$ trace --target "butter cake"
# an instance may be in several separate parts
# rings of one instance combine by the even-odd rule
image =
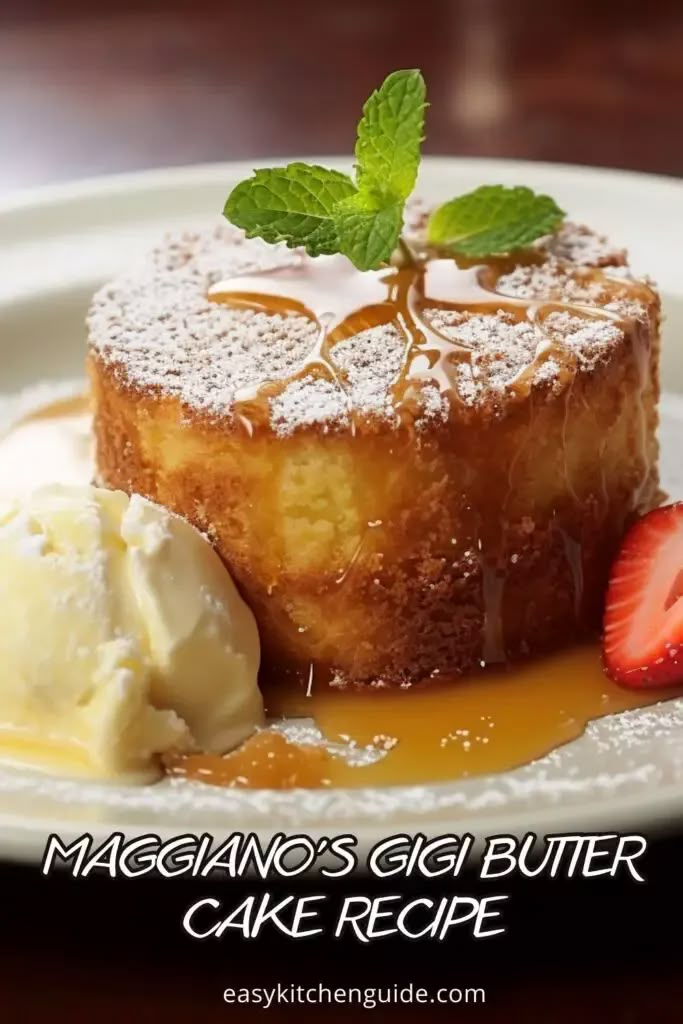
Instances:
[[[89,367],[94,399],[97,464],[101,483],[149,497],[188,518],[211,538],[258,618],[265,673],[278,678],[295,671],[305,680],[399,684],[520,659],[597,632],[608,568],[628,523],[658,501],[657,442],[659,298],[649,283],[633,278],[624,255],[588,229],[568,224],[520,255],[466,267],[428,253],[412,268],[390,268],[361,275],[342,257],[318,257],[267,245],[225,225],[168,239],[142,264],[97,292],[89,316]],[[421,249],[418,217],[410,241]]]

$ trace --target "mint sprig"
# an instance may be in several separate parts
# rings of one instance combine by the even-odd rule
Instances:
[[[288,247],[302,247],[311,256],[342,253],[360,270],[376,269],[389,262],[399,247],[404,259],[411,249],[400,242],[405,203],[415,185],[424,135],[424,117],[427,104],[424,79],[418,70],[394,71],[366,101],[357,131],[354,179],[338,171],[299,162],[282,167],[260,169],[233,189],[225,205],[224,215],[250,237],[260,237],[270,243],[284,242]],[[477,258],[503,254],[527,245],[556,229],[565,215],[549,196],[537,195],[527,188],[488,185],[448,202],[433,212],[428,223],[428,243],[447,252]]]
[[[537,194],[527,187],[519,186],[510,188],[499,185],[480,186],[474,191],[447,202],[432,213],[428,223],[428,239],[431,244],[447,247],[452,252],[471,257],[483,257],[503,254],[524,247],[538,238],[555,230],[563,220],[565,214],[549,196]]]
[[[414,186],[424,129],[425,83],[419,70],[393,72],[366,102],[357,133],[355,182],[347,175],[313,165],[293,163],[281,168],[261,169],[233,189],[225,205],[224,215],[251,237],[258,236],[269,242],[284,242],[290,247],[303,247],[310,256],[335,253],[343,253],[361,270],[373,269],[389,261],[398,244],[403,221],[404,204]]]

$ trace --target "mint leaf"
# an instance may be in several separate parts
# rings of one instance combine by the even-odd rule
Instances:
[[[417,70],[403,70],[391,73],[379,88],[373,92],[364,105],[362,118],[357,128],[356,159],[356,180],[360,189],[367,189],[407,200],[414,187],[420,158],[420,147],[424,137],[424,119],[426,104],[426,86],[421,72]]]
[[[285,167],[256,170],[253,176],[234,187],[225,205],[224,215],[251,237],[258,236],[270,243],[284,242],[290,247],[303,247],[310,256],[343,253],[361,270],[372,270],[388,262],[400,244],[404,205],[416,182],[424,131],[426,92],[423,76],[419,70],[402,70],[391,73],[367,101],[357,130],[355,184],[347,175],[315,165],[291,163]],[[432,244],[466,256],[478,258],[507,253],[557,229],[565,214],[550,197],[536,194],[527,187],[484,186],[444,204],[428,220],[428,239]],[[403,246],[403,258],[410,261],[413,255]]]
[[[360,270],[375,269],[390,259],[397,245],[403,222],[403,200],[390,201],[365,192],[360,192],[339,204],[335,214],[335,220],[341,252]]]
[[[225,204],[224,215],[234,224],[243,229],[249,238],[257,236],[270,243],[284,242],[290,247],[303,246],[310,256],[340,252],[340,248],[334,216],[334,210],[340,202],[356,193],[356,187],[347,175],[315,165],[291,163],[285,167],[255,170],[253,177],[238,184],[232,191]]]
[[[473,257],[483,257],[507,253],[527,245],[538,238],[555,230],[566,215],[549,196],[535,194],[530,188],[520,186],[511,188],[500,185],[480,187],[472,192],[445,203],[431,215],[428,225],[428,238],[431,243],[445,246],[451,251]]]

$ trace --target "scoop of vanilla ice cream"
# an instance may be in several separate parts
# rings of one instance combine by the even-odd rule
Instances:
[[[239,743],[263,722],[263,705],[256,681],[260,654],[256,622],[210,543],[186,521],[138,496],[90,487],[52,485],[21,499],[0,503],[0,756],[57,771],[109,778],[147,779],[158,774],[161,753],[190,749],[223,752]]]

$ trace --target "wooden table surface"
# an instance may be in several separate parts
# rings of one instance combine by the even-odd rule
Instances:
[[[669,174],[683,173],[683,2],[676,0],[403,0],[255,0],[247,2],[120,0],[0,0],[0,191],[91,174],[197,161],[350,152],[357,115],[365,95],[393,68],[419,65],[426,73],[430,94],[427,152],[524,158],[615,166]],[[663,929],[679,893],[683,841],[656,846],[650,887],[634,893],[601,887],[560,897],[555,887],[532,888],[518,899],[519,928],[490,952],[414,944],[352,951],[332,944],[205,947],[180,940],[177,920],[187,900],[177,889],[46,882],[28,870],[0,870],[0,982],[3,1020],[120,1020],[217,1020],[229,1017],[218,996],[223,986],[321,978],[331,974],[345,984],[416,980],[426,974],[435,982],[487,983],[494,1005],[472,1009],[472,1020],[519,1022],[586,1020],[620,1024],[681,1020],[680,940],[666,940]],[[361,1016],[323,1008],[315,1013],[333,1021]],[[281,1006],[275,1020],[300,1020],[303,1012]],[[420,1011],[396,1008],[391,1019],[411,1020]],[[469,1017],[465,1008],[448,1019]],[[391,1018],[384,1008],[375,1019]]]
[[[0,189],[104,172],[210,160],[318,153],[350,153],[361,101],[391,68],[419,66],[426,72],[431,102],[426,152],[525,158],[625,167],[672,174],[683,173],[681,114],[683,91],[683,4],[678,0],[429,0],[293,0],[220,0],[117,0],[1,0],[0,5]]]

